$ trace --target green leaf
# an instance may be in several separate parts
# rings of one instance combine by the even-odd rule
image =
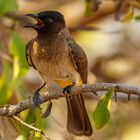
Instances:
[[[7,101],[12,97],[12,89],[11,85],[12,73],[12,68],[10,64],[6,61],[3,61],[3,66],[2,73],[0,77],[0,104],[4,104],[8,102]]]
[[[16,32],[12,32],[11,35],[9,46],[9,49],[10,53],[13,57],[14,64],[13,65],[13,77],[12,86],[14,86],[18,84],[16,83],[20,83],[20,82],[28,70],[28,65],[26,61],[25,50],[25,45],[21,39]]]
[[[43,130],[45,128],[44,125],[43,119],[41,118],[42,112],[43,111],[39,108],[35,108],[30,110],[29,111],[26,117],[25,122],[29,124],[34,124],[35,127],[41,130]],[[29,137],[32,131],[33,134],[32,137],[33,135],[32,139],[35,140],[41,140],[42,136],[40,133],[41,132],[37,132],[32,130],[31,129],[24,126],[23,125],[20,131],[20,134],[17,139],[18,140],[27,140]]]
[[[42,110],[39,108],[35,108],[35,113],[36,119],[35,123],[36,123],[35,127],[40,128],[38,129],[43,130],[44,129],[44,125],[43,120],[41,116],[42,114]],[[40,132],[34,132],[33,139],[34,140],[41,140],[42,135],[41,134]]]
[[[27,140],[31,133],[30,134],[31,129],[25,126],[22,126],[20,132],[20,134],[16,140]],[[35,110],[34,109],[30,109],[28,112],[28,113],[25,120],[26,123],[31,124],[35,123],[35,118],[36,120],[35,115]]]
[[[110,117],[110,105],[112,97],[113,91],[114,90],[112,90],[108,91],[105,95],[102,96],[97,105],[96,108],[93,113],[93,119],[95,128],[98,129],[102,128],[108,121]]]
[[[135,18],[135,20],[140,21],[140,15],[137,15]]]
[[[28,68],[27,61],[26,63],[25,49],[25,45],[23,41],[21,39],[16,32],[12,32],[9,47],[10,45],[10,52],[13,56],[14,57],[18,57],[19,59],[20,67],[24,68]]]
[[[40,129],[44,129],[43,120],[41,116],[42,115],[42,111],[41,108],[37,107],[39,108],[35,108],[35,112],[36,122],[35,120],[36,124],[35,126]]]
[[[86,0],[86,2],[85,7],[86,5],[85,10],[85,16],[91,16],[92,15],[92,11],[91,2],[90,0]]]
[[[17,7],[17,1],[15,0],[0,0],[0,16],[2,16],[10,12],[12,12],[16,11]]]
[[[9,49],[10,53],[13,57],[13,66],[12,64],[7,62],[8,61],[3,61],[3,66],[2,73],[0,77],[0,104],[5,104],[12,96],[13,90],[17,90],[16,89],[20,83],[21,85],[22,80],[24,76],[28,70],[28,66],[26,61],[25,52],[25,45],[16,32],[12,32],[9,44]]]

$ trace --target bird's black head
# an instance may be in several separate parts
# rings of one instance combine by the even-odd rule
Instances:
[[[62,14],[56,11],[44,11],[42,12],[41,12],[37,14],[28,14],[25,16],[29,16],[33,18],[38,22],[35,24],[25,26],[23,26],[27,28],[27,27],[35,29],[38,33],[39,32],[51,34],[55,34],[61,32],[59,31],[65,27],[65,22],[64,18]]]

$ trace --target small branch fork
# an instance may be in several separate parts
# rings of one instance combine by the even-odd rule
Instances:
[[[26,123],[20,119],[20,118],[16,116],[12,116],[13,120],[14,119],[18,122],[24,126],[25,126],[35,131],[40,132],[47,140],[51,140],[50,139],[47,135],[46,133],[39,129],[31,125]]]
[[[114,91],[115,97],[115,101],[117,101],[117,92],[124,94],[124,93],[128,95],[128,100],[130,100],[130,96],[131,94],[136,95],[138,96],[138,100],[140,100],[140,87],[123,84],[104,83],[103,83],[98,83],[94,84],[84,84],[80,86],[72,88],[71,95],[77,94],[81,94],[81,93],[85,94],[89,92],[90,92],[96,95],[98,91],[107,91],[111,89],[115,90]],[[35,131],[39,132],[43,135],[48,139],[50,139],[46,134],[46,133],[33,126],[28,124],[24,122],[18,117],[17,118],[17,114],[27,109],[34,108],[35,106],[33,100],[33,98],[28,98],[28,99],[24,101],[14,105],[6,105],[0,106],[0,116],[6,116],[10,117],[14,119],[23,125]],[[52,93],[41,95],[40,96],[40,104],[44,103],[45,102],[49,101],[53,99],[58,99],[64,97],[64,94],[59,92],[54,92],[56,93]]]

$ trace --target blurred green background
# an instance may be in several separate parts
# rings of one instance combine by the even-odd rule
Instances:
[[[139,19],[139,11],[140,5],[138,0],[132,0],[131,4],[138,8],[131,8],[130,4],[125,6],[122,12],[118,6],[120,1],[102,0],[33,0],[0,0],[0,105],[9,104],[15,104],[24,100],[31,96],[34,92],[41,84],[42,82],[37,72],[28,66],[25,57],[25,44],[31,39],[36,36],[36,32],[31,29],[26,29],[22,27],[31,22],[28,18],[23,15],[29,13],[37,13],[46,10],[56,10],[61,12],[65,17],[66,22],[71,34],[77,42],[87,53],[89,64],[89,74],[88,79],[89,83],[104,82],[125,83],[140,86],[140,70],[139,72],[140,62],[139,60],[140,56],[140,23],[135,18]],[[94,129],[92,137],[76,137],[69,134],[66,129],[66,106],[65,99],[63,98],[53,101],[53,107],[51,115],[47,119],[43,120],[40,118],[41,110],[37,109],[33,109],[22,112],[20,116],[22,119],[31,124],[35,122],[37,127],[47,132],[52,140],[129,140],[140,140],[140,117],[139,104],[140,104],[135,96],[131,96],[131,101],[127,102],[127,95],[119,93],[118,96],[118,102],[111,102],[111,118],[108,124],[103,128],[99,130]],[[30,130],[5,117],[0,117],[0,140],[16,140],[14,139],[22,140],[31,139],[40,140],[45,138],[29,131]],[[86,95],[86,101],[87,107],[90,117],[102,93],[101,91],[97,97],[91,94]],[[46,103],[41,106],[44,110],[48,103]],[[119,19],[122,19],[119,21],[115,21]]]

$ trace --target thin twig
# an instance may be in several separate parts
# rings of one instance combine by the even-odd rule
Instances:
[[[117,94],[118,93],[114,92],[115,96],[115,102],[117,102]]]
[[[46,137],[44,138],[48,138],[46,139],[50,140],[49,136],[44,132],[41,130],[29,124],[28,124],[22,120],[18,117],[16,116],[12,116],[13,120],[14,119],[21,124],[31,129],[40,133],[44,136]]]
[[[139,94],[138,101],[140,101],[140,96]]]
[[[128,101],[130,101],[130,94],[128,94]]]
[[[0,50],[0,57],[1,57],[6,60],[10,62],[11,63],[13,63],[13,61],[12,57],[11,57],[7,54]]]
[[[72,96],[74,94],[85,94],[89,92],[93,92],[102,91],[107,91],[111,89],[114,89],[114,92],[121,92],[123,95],[124,93],[129,95],[131,94],[140,96],[140,87],[134,86],[123,84],[104,83],[97,83],[95,84],[84,84],[80,86],[73,88],[71,92]],[[33,100],[33,98],[30,98],[22,102],[15,105],[8,105],[0,106],[0,116],[12,116],[17,114],[27,109],[35,107]],[[55,92],[57,93],[52,93],[41,95],[40,96],[40,104],[44,103],[45,102],[49,101],[53,99],[57,99],[65,96],[64,95],[64,94],[60,92]]]

